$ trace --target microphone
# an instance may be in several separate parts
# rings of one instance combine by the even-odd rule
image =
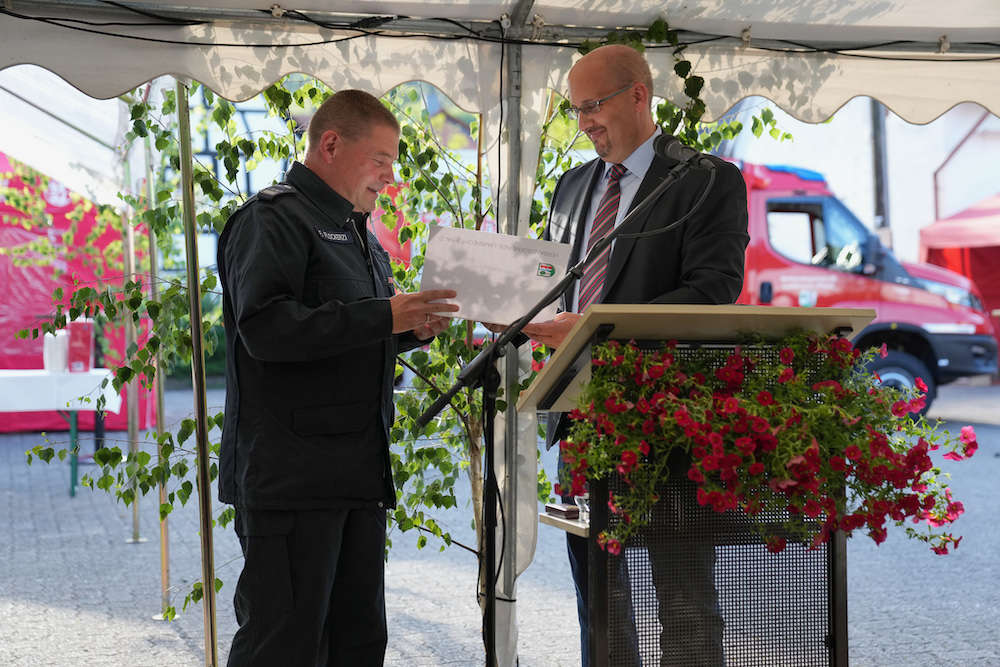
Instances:
[[[654,141],[654,150],[656,154],[670,159],[706,169],[715,170],[715,164],[703,154],[683,144],[675,137],[666,133],[661,133]]]

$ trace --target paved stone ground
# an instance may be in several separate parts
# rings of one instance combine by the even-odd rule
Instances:
[[[851,661],[853,665],[981,667],[1000,664],[1000,531],[998,521],[997,481],[1000,477],[1000,385],[977,385],[960,383],[941,387],[939,398],[931,407],[929,416],[946,420],[951,433],[970,423],[974,425],[981,448],[971,460],[957,464],[944,460],[942,468],[953,473],[949,483],[957,499],[963,502],[967,512],[954,524],[954,532],[964,537],[959,549],[948,556],[935,556],[923,544],[906,538],[901,529],[891,529],[887,541],[878,547],[867,536],[851,540],[848,551],[849,621]]]
[[[24,451],[42,440],[38,434],[0,435],[0,665],[34,667],[40,665],[111,665],[148,666],[197,665],[203,662],[203,618],[200,604],[170,623],[152,620],[159,609],[159,550],[154,495],[140,502],[141,544],[130,544],[132,511],[101,493],[83,489],[69,498],[67,463],[24,465]],[[851,541],[849,549],[851,661],[853,665],[1000,665],[1000,593],[996,555],[1000,550],[996,519],[996,480],[1000,475],[1000,387],[953,385],[943,388],[931,415],[977,425],[982,449],[975,459],[956,472],[953,487],[969,509],[957,527],[966,537],[959,552],[942,559],[896,533],[878,549],[866,538]],[[474,558],[460,549],[416,551],[413,534],[398,535],[388,568],[386,597],[390,634],[386,665],[482,665]],[[579,664],[575,607],[561,533],[541,526],[536,560],[519,581],[520,665],[543,667]],[[201,573],[196,499],[170,517],[171,578],[176,605]],[[219,654],[223,665],[235,626],[230,596],[242,561],[232,529],[214,531],[216,570],[226,584],[218,598]],[[172,391],[168,393],[168,419],[176,421],[192,413],[190,392]],[[462,508],[444,519],[457,537],[469,540],[468,509]],[[209,396],[209,413],[222,409],[223,392],[214,389]],[[52,433],[54,443],[65,445],[66,433]],[[550,471],[556,463],[551,453],[542,462]],[[84,435],[82,448],[93,447]]]
[[[201,664],[203,657],[203,607],[196,604],[170,623],[152,620],[160,605],[159,544],[155,493],[140,501],[141,544],[127,543],[132,533],[132,510],[99,491],[78,489],[76,498],[69,498],[67,462],[24,464],[24,451],[44,441],[39,434],[0,435],[0,666],[77,665],[181,666]],[[461,549],[416,549],[416,535],[396,533],[387,571],[386,594],[390,639],[385,664],[402,666],[473,665],[482,663],[475,557]],[[542,526],[535,562],[519,580],[520,656],[522,665],[569,666],[579,662],[575,607],[562,533]],[[169,519],[171,581],[178,610],[192,582],[200,579],[200,548],[196,496],[185,507],[176,509]],[[216,572],[225,583],[216,601],[220,664],[224,664],[236,626],[231,597],[243,561],[232,527],[213,531]],[[193,413],[190,391],[168,391],[167,416],[173,423]],[[459,541],[474,542],[468,523],[471,509],[461,506],[443,521]],[[209,415],[222,409],[225,393],[213,389],[208,396]],[[108,433],[109,445],[126,446],[123,432]],[[67,433],[48,435],[57,448],[67,446]],[[92,451],[92,438],[81,435],[81,451]],[[96,472],[95,466],[80,466],[81,474]]]

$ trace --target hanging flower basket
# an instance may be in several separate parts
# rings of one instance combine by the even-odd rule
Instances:
[[[674,343],[652,350],[611,341],[593,348],[591,381],[571,415],[573,422],[569,438],[561,443],[561,456],[572,472],[572,488],[556,490],[579,496],[586,491],[586,479],[618,475],[622,482],[606,501],[618,520],[598,536],[598,543],[612,553],[619,553],[628,537],[644,526],[670,471],[667,460],[679,449],[691,460],[686,476],[696,485],[697,502],[718,512],[734,511],[753,517],[781,513],[789,518],[784,526],[754,522],[769,551],[782,552],[790,535],[815,547],[827,542],[834,531],[864,530],[877,544],[886,540],[886,522],[905,525],[908,536],[927,542],[938,555],[958,547],[961,538],[944,531],[965,510],[944,484],[929,452],[945,447],[944,459],[959,461],[971,457],[978,447],[972,426],[965,426],[957,439],[916,415],[924,408],[923,381],[909,393],[882,384],[864,368],[877,349],[862,355],[847,339],[799,331],[775,342],[747,335],[739,346],[681,347]]]

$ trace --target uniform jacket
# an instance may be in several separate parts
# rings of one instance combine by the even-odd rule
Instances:
[[[749,240],[746,189],[739,169],[722,159],[710,157],[716,165],[716,179],[706,199],[692,217],[669,231],[641,239],[619,238],[615,240],[602,293],[597,303],[727,304],[735,302],[742,290],[745,252]],[[554,192],[544,238],[573,245],[570,266],[585,256],[582,239],[592,191],[602,175],[605,163],[597,159],[568,171],[561,177]],[[645,232],[665,227],[685,215],[694,207],[709,179],[708,170],[691,169],[666,191],[646,213],[623,229],[624,233]],[[629,208],[635,208],[663,179],[677,161],[656,154]],[[562,413],[551,413],[548,422],[547,444],[551,447],[564,433]],[[563,297],[562,308],[570,311],[573,296],[569,293]]]
[[[389,299],[394,293],[389,257],[364,225],[366,215],[352,213],[352,206],[305,166],[295,162],[283,183],[264,189],[232,215],[219,239],[218,268],[222,283],[227,352],[227,395],[220,456],[220,500],[246,509],[307,509],[371,503],[394,504],[395,497],[389,461],[388,434],[394,415],[392,397],[396,353],[422,344],[411,334],[393,335]]]

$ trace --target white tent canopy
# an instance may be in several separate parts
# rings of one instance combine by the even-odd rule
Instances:
[[[47,175],[55,178],[68,188],[100,204],[121,205],[117,195],[122,189],[123,178],[120,151],[116,150],[128,128],[128,110],[119,100],[96,100],[77,93],[54,74],[27,65],[0,70],[0,150]]]
[[[928,0],[832,0],[823,4],[790,0],[460,0],[397,2],[301,0],[284,9],[230,0],[135,2],[129,5],[160,16],[189,19],[194,25],[118,25],[159,22],[94,0],[58,0],[34,2],[7,1],[8,10],[0,14],[0,69],[23,62],[46,67],[92,97],[110,98],[164,73],[200,81],[227,99],[246,100],[289,73],[302,72],[319,77],[334,88],[359,87],[379,94],[404,81],[424,80],[440,88],[463,108],[484,113],[488,145],[494,145],[500,129],[500,46],[495,42],[415,36],[453,37],[472,33],[442,19],[461,21],[477,32],[498,28],[502,17],[515,17],[507,34],[534,43],[577,42],[618,27],[645,27],[661,16],[682,32],[695,73],[705,78],[706,119],[716,119],[746,95],[763,95],[800,120],[822,122],[855,95],[872,95],[909,122],[927,123],[961,101],[973,101],[1000,113],[1000,41],[1000,4],[992,0],[955,0],[946,7]],[[572,46],[525,45],[520,60],[520,228],[527,217],[541,122],[549,90],[562,91],[576,51]],[[684,103],[670,48],[649,49],[658,95]],[[342,26],[370,16],[406,17],[368,29],[381,34],[364,35],[357,30],[328,29],[300,19],[290,8],[321,21]],[[491,173],[510,173],[499,151],[491,151]]]

